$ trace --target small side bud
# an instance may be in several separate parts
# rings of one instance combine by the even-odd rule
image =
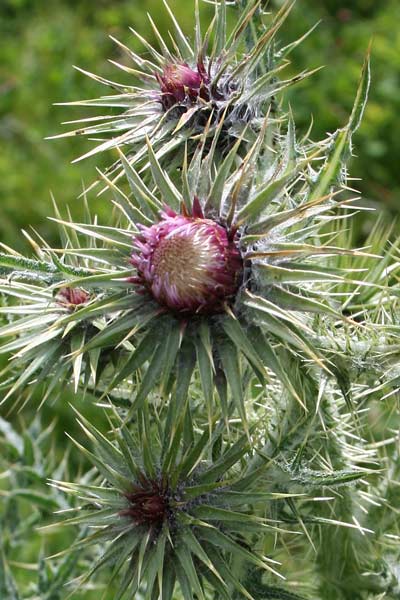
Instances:
[[[64,308],[66,308],[72,312],[77,308],[88,302],[90,298],[90,294],[81,288],[62,287],[57,293],[55,297],[55,300],[58,305]]]

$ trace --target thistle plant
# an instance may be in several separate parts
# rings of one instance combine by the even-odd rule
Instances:
[[[274,16],[264,12],[261,1],[214,3],[215,15],[204,37],[201,33],[199,7],[195,5],[195,41],[193,47],[166,4],[176,35],[164,41],[150,18],[160,48],[155,49],[139,35],[147,54],[139,55],[118,43],[135,65],[118,64],[130,79],[128,86],[93,77],[117,90],[117,95],[72,104],[123,108],[123,114],[100,117],[73,133],[110,136],[88,154],[113,149],[114,161],[106,173],[99,172],[103,202],[109,202],[109,218],[103,225],[90,211],[89,189],[83,194],[84,216],[78,223],[55,207],[60,244],[53,248],[37,233],[29,237],[35,256],[26,257],[7,247],[0,256],[1,353],[7,360],[2,372],[2,408],[31,410],[46,403],[76,416],[81,430],[68,420],[69,451],[61,466],[50,462],[38,470],[40,449],[32,450],[29,440],[37,434],[32,428],[23,437],[4,420],[0,420],[0,443],[4,449],[5,509],[0,512],[0,525],[5,533],[1,555],[0,590],[9,598],[91,598],[92,586],[101,586],[105,598],[180,600],[232,599],[333,600],[399,598],[398,447],[400,241],[378,221],[361,247],[354,247],[351,223],[364,208],[346,167],[367,100],[370,78],[369,53],[363,66],[353,109],[344,127],[315,143],[310,132],[299,132],[279,93],[310,73],[281,80],[290,53],[306,36],[281,49],[277,36],[291,9],[287,3]],[[44,539],[56,532],[75,541],[50,547],[48,562],[38,556],[39,581],[20,586],[12,570],[23,541],[12,535],[8,506],[15,496],[48,505],[59,514],[23,521],[24,536],[38,524]],[[233,30],[227,31],[227,13],[238,15]],[[73,406],[65,405],[65,389],[70,389]],[[26,471],[25,456],[37,456]]]
[[[258,39],[249,33],[254,24],[252,20],[261,14],[260,2],[254,1],[240,8],[236,26],[227,34],[227,2],[215,3],[215,15],[206,32],[202,34],[198,3],[196,4],[194,46],[187,40],[168,4],[164,5],[174,31],[170,47],[163,39],[151,16],[148,20],[160,47],[156,49],[131,27],[131,31],[146,51],[146,59],[112,37],[129,61],[128,65],[112,61],[115,66],[140,82],[140,86],[117,83],[79,69],[86,75],[118,93],[91,100],[73,101],[70,105],[121,109],[122,113],[114,118],[108,115],[78,120],[79,129],[53,137],[106,135],[111,139],[106,139],[79,159],[113,148],[127,148],[130,162],[138,165],[145,156],[145,138],[149,137],[160,160],[172,162],[177,169],[182,163],[184,146],[190,154],[195,151],[198,137],[204,136],[206,129],[208,141],[213,141],[218,131],[217,159],[223,157],[235,142],[242,140],[243,153],[248,143],[252,143],[262,125],[265,113],[269,109],[275,114],[275,97],[277,93],[308,76],[313,72],[304,72],[285,80],[277,79],[278,74],[289,64],[287,58],[297,43],[295,42],[277,53],[274,49],[274,40],[291,8],[287,1]],[[120,172],[120,162],[116,161],[109,170],[113,173]],[[215,30],[214,40],[209,41]]]

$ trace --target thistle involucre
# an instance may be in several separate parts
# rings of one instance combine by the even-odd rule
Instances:
[[[77,541],[77,548],[85,548],[95,544],[101,544],[102,555],[92,566],[87,577],[105,565],[113,570],[112,582],[121,571],[120,586],[116,597],[134,599],[139,588],[146,590],[147,597],[171,600],[177,587],[181,589],[184,598],[193,598],[194,593],[199,600],[205,600],[208,589],[216,589],[221,600],[231,600],[237,590],[250,598],[242,578],[247,575],[246,569],[238,569],[233,557],[264,572],[276,573],[276,562],[262,554],[262,539],[269,534],[274,538],[281,531],[278,522],[265,516],[274,513],[274,502],[297,495],[273,490],[266,491],[261,475],[268,468],[269,460],[257,461],[257,468],[251,468],[249,437],[240,434],[234,443],[225,444],[223,437],[225,426],[219,426],[200,436],[190,425],[184,425],[188,441],[182,430],[184,415],[179,418],[173,435],[169,427],[157,426],[153,415],[153,425],[145,424],[139,436],[134,436],[119,418],[113,441],[104,436],[87,420],[79,414],[79,422],[94,448],[90,451],[76,441],[78,448],[99,472],[100,477],[88,485],[54,481],[58,488],[81,499],[84,503],[77,516],[65,521],[66,525],[96,525],[96,531]],[[221,445],[218,452],[213,448],[219,441]],[[258,507],[260,516],[254,514],[254,507]],[[209,459],[212,450],[215,457],[214,462]]]
[[[33,395],[37,386],[43,386],[42,402],[51,397],[55,398],[68,381],[72,380],[77,390],[87,356],[83,349],[86,341],[97,331],[96,327],[84,318],[85,311],[89,309],[91,301],[96,301],[95,295],[79,287],[64,285],[60,287],[59,282],[66,275],[57,274],[48,262],[46,275],[42,272],[41,276],[32,277],[28,270],[24,270],[24,279],[31,278],[35,283],[15,280],[11,286],[8,280],[0,279],[0,292],[6,293],[10,297],[25,300],[22,306],[7,307],[7,311],[15,315],[14,320],[0,328],[0,339],[8,340],[0,346],[0,354],[13,353],[13,359],[4,370],[2,374],[7,376],[8,390],[1,399],[0,403],[13,396],[22,402],[27,399],[20,392],[25,385],[28,389],[27,398]],[[71,273],[82,272],[71,267],[66,267]],[[30,264],[40,264],[32,260]],[[17,367],[23,371],[18,372]]]
[[[217,313],[223,311],[224,305],[228,302],[238,289],[242,272],[242,260],[233,235],[222,226],[210,219],[205,218],[197,199],[193,211],[197,216],[179,215],[167,207],[161,214],[162,218],[160,222],[150,227],[141,227],[141,233],[135,240],[135,251],[131,260],[136,267],[138,275],[135,279],[136,283],[143,285],[159,303],[174,311],[192,313]]]

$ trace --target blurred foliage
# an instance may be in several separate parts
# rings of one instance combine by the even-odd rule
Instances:
[[[350,166],[351,176],[362,179],[357,185],[367,201],[396,213],[400,211],[400,177],[397,158],[400,144],[400,126],[396,117],[400,101],[397,91],[400,81],[400,31],[392,25],[400,20],[400,3],[396,0],[385,0],[379,3],[372,0],[355,0],[350,3],[345,0],[300,0],[296,5],[286,27],[281,31],[288,40],[301,35],[321,18],[321,22],[304,44],[298,47],[292,58],[296,67],[301,68],[325,65],[315,76],[288,94],[298,126],[305,127],[310,120],[310,112],[314,119],[314,138],[318,138],[342,125],[352,106],[352,100],[359,76],[361,63],[371,41],[372,43],[372,85],[369,101],[362,125],[355,139],[355,159]]]
[[[85,570],[88,564],[86,554],[76,550],[70,554],[56,556],[51,560],[47,558],[60,550],[60,539],[66,547],[75,541],[75,532],[69,527],[60,534],[47,526],[53,525],[55,511],[70,510],[72,506],[54,486],[49,486],[48,480],[63,478],[67,473],[75,477],[80,477],[82,464],[76,462],[68,444],[55,430],[56,421],[49,422],[38,416],[28,423],[21,418],[15,426],[0,417],[0,533],[0,597],[5,600],[37,599],[44,600],[60,600],[68,595],[77,570]],[[74,592],[74,598],[89,600],[98,598],[98,590],[85,589],[82,593]]]
[[[46,141],[45,136],[62,132],[60,121],[83,117],[81,108],[54,107],[53,103],[99,96],[103,91],[100,86],[71,67],[75,64],[89,71],[113,77],[116,70],[106,59],[120,59],[118,49],[109,38],[110,33],[139,51],[143,51],[129,32],[130,25],[154,42],[145,12],[153,13],[163,33],[168,24],[158,0],[98,0],[95,4],[78,0],[2,0],[0,7],[0,31],[2,39],[2,63],[0,67],[0,138],[2,149],[0,156],[0,241],[23,247],[23,239],[17,231],[32,224],[53,242],[54,228],[45,219],[51,212],[49,191],[53,192],[60,203],[71,203],[73,212],[79,205],[77,198],[83,182],[94,180],[95,166],[104,167],[110,157],[99,156],[75,165],[68,164],[91,145],[81,139]],[[322,18],[321,24],[292,56],[294,70],[321,65],[327,66],[287,95],[301,130],[306,130],[312,113],[315,122],[313,131],[315,140],[343,124],[352,104],[363,58],[371,38],[373,38],[373,87],[363,125],[356,138],[357,160],[353,160],[352,175],[364,178],[361,187],[366,199],[395,213],[399,210],[400,175],[397,164],[400,142],[400,125],[396,119],[400,102],[397,92],[400,76],[400,33],[394,25],[400,18],[399,0],[387,0],[378,3],[372,0],[355,0],[350,4],[345,0],[299,0],[282,31],[283,43],[301,35]],[[170,4],[189,36],[193,30],[193,10],[186,0],[171,0]],[[91,202],[104,219],[108,217],[100,199],[93,198]],[[203,17],[207,21],[211,7],[204,4]],[[275,8],[283,0],[274,0],[269,6]]]

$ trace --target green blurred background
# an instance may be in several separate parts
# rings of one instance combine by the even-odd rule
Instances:
[[[45,141],[46,136],[64,131],[59,122],[83,117],[83,108],[53,106],[53,103],[93,97],[106,93],[106,89],[73,69],[73,63],[93,72],[127,81],[128,75],[117,73],[107,59],[121,59],[119,51],[109,38],[109,33],[142,52],[128,28],[130,24],[152,41],[152,33],[147,21],[146,10],[154,14],[162,32],[169,26],[159,0],[30,0],[0,0],[0,29],[2,44],[0,72],[0,241],[23,249],[25,244],[19,230],[31,224],[53,242],[56,229],[45,218],[52,213],[49,191],[61,204],[68,202],[79,215],[80,202],[76,199],[84,182],[93,181],[96,165],[104,167],[111,157],[101,156],[71,166],[71,161],[92,146],[82,138]],[[289,97],[299,128],[306,131],[312,114],[314,121],[313,138],[317,139],[329,131],[344,124],[351,107],[363,58],[369,43],[373,37],[373,88],[363,124],[356,137],[355,159],[352,165],[352,174],[363,179],[361,186],[365,199],[388,211],[388,220],[400,210],[400,169],[398,165],[400,150],[400,121],[397,117],[400,107],[400,31],[396,24],[400,21],[400,2],[396,0],[297,0],[297,4],[282,31],[280,38],[283,44],[301,35],[316,22],[322,20],[317,29],[293,55],[293,71],[326,64],[322,70],[291,91]],[[187,0],[171,0],[170,4],[188,35],[193,31],[192,4]],[[108,208],[105,201],[94,198],[90,201],[106,220]],[[203,15],[206,21],[213,8],[204,3]],[[282,0],[270,1],[270,8],[278,7]]]

